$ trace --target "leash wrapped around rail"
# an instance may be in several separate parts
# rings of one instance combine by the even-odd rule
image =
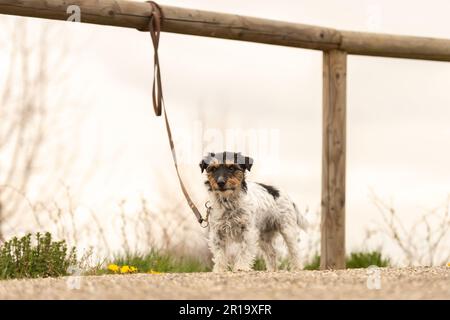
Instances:
[[[162,11],[158,4],[152,1],[148,1],[152,8],[152,12],[149,23],[149,29],[154,49],[154,64],[153,83],[152,92],[153,106],[156,116],[161,116],[163,111],[164,113],[165,123],[169,142],[176,172],[182,191],[187,202],[201,226],[205,228],[208,227],[208,215],[204,220],[200,212],[193,202],[183,182],[179,171],[173,138],[164,102],[162,87],[160,62],[158,53],[161,28],[161,22],[163,18]]]

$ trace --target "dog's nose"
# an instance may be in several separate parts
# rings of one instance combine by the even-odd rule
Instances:
[[[219,188],[223,189],[226,183],[224,178],[223,177],[219,177],[217,181],[217,183],[219,187]]]

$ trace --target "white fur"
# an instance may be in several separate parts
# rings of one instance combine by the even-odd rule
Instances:
[[[276,199],[261,185],[251,182],[247,182],[247,192],[242,190],[235,194],[222,193],[218,191],[209,191],[210,201],[212,207],[209,219],[209,246],[213,254],[214,272],[222,272],[227,270],[229,266],[235,271],[247,271],[251,270],[259,246],[263,255],[268,271],[275,271],[277,267],[276,251],[273,245],[273,239],[277,234],[281,234],[288,248],[291,264],[291,268],[295,270],[300,268],[299,243],[299,227],[305,229],[307,225],[306,221],[296,208],[291,199],[282,190]],[[231,257],[228,249],[232,243],[237,243],[238,249],[235,261],[231,261]]]

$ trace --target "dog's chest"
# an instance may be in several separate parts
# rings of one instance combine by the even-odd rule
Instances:
[[[250,227],[250,215],[244,210],[238,208],[236,209],[216,209],[213,213],[214,217],[211,222],[212,231],[217,233],[220,238],[224,240],[229,239],[233,240],[238,241],[242,240],[242,236],[245,231]]]

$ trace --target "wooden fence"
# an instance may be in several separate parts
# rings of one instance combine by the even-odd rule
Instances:
[[[276,45],[319,50],[323,51],[323,140],[322,173],[321,269],[334,269],[345,268],[345,199],[346,153],[346,94],[347,54],[444,61],[450,61],[450,40],[430,38],[345,31],[315,26],[242,16],[161,5],[164,18],[162,22],[162,31],[183,34],[237,40]],[[120,27],[124,27],[147,31],[149,18],[151,11],[150,5],[144,2],[116,0],[73,0],[69,1],[59,0],[0,0],[0,14],[6,14],[58,20],[68,20],[67,7],[74,4],[80,8],[81,22]]]

